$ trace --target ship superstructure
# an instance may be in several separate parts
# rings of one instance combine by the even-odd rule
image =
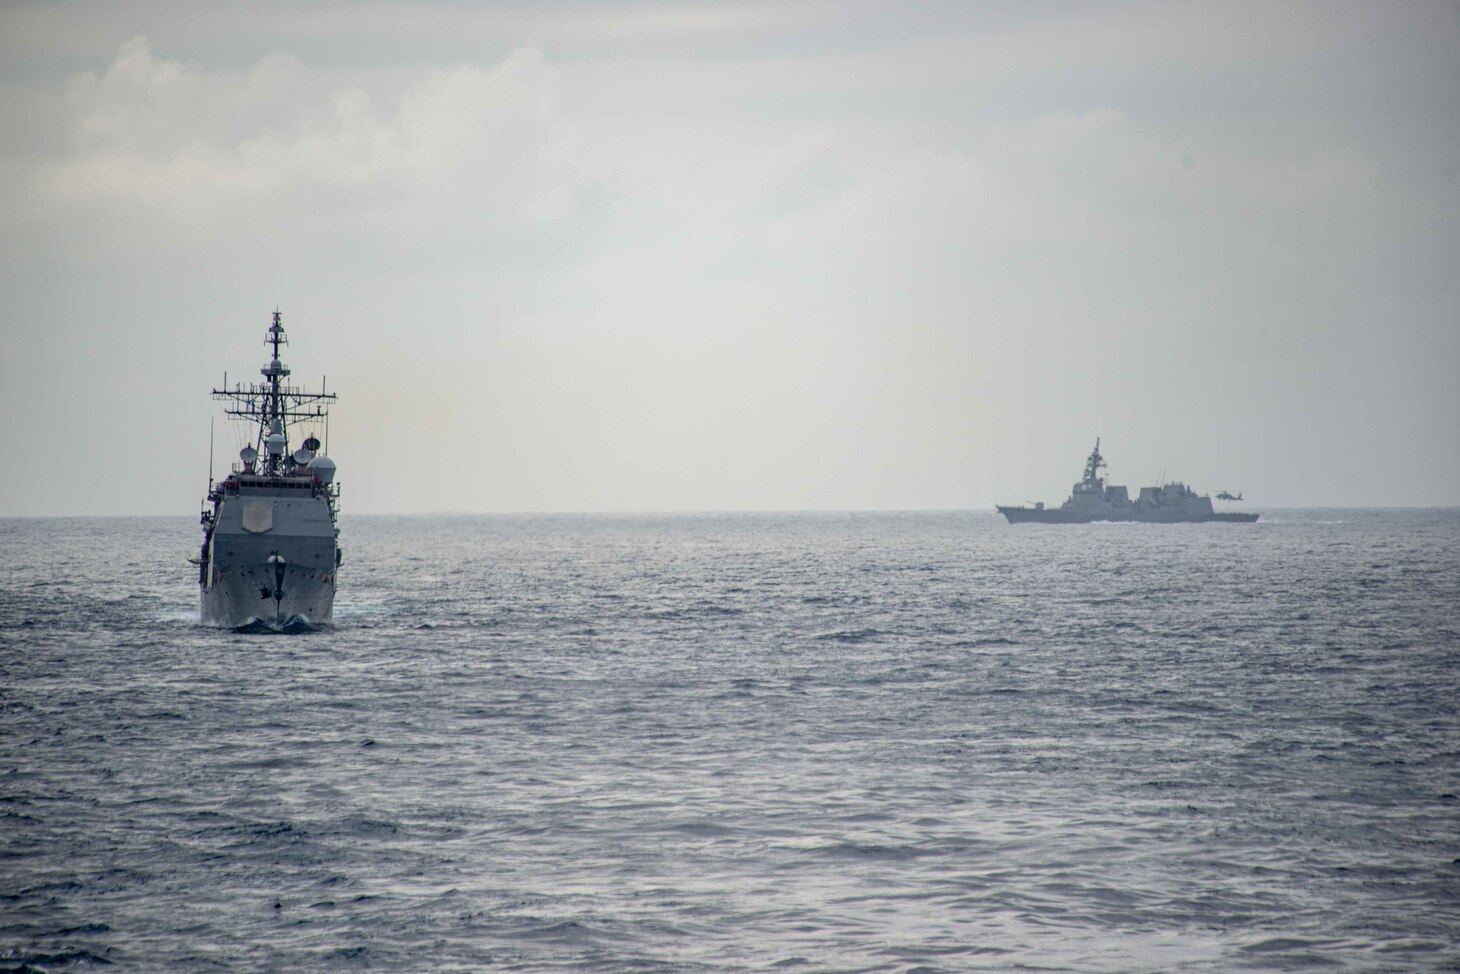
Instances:
[[[291,371],[280,359],[280,348],[289,344],[277,310],[265,339],[273,354],[260,371],[264,382],[241,384],[212,390],[213,398],[225,402],[227,415],[251,423],[251,439],[224,480],[210,483],[201,520],[205,539],[198,557],[202,623],[233,628],[259,624],[276,630],[330,621],[341,560],[337,522],[340,486],[335,480],[336,465],[324,454],[318,437],[310,432],[291,450],[290,433],[297,427],[322,425],[336,396],[323,390],[313,393],[287,383]]]
[[[1255,522],[1260,515],[1253,513],[1214,511],[1210,496],[1198,493],[1184,483],[1169,482],[1159,486],[1142,487],[1134,500],[1130,497],[1127,487],[1107,484],[1102,472],[1107,465],[1100,451],[1100,441],[1097,436],[1095,447],[1087,459],[1081,479],[1073,486],[1071,496],[1059,508],[1048,508],[1041,502],[1028,506],[996,506],[1010,523],[1088,523],[1098,521],[1131,521],[1157,523],[1222,522]]]

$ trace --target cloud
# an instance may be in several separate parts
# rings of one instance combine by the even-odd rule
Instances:
[[[231,52],[136,38],[109,49],[98,70],[48,86],[0,88],[0,115],[25,135],[0,147],[0,215],[11,316],[39,327],[10,331],[0,387],[7,450],[44,456],[60,416],[87,441],[76,448],[134,478],[132,495],[168,511],[191,502],[188,485],[162,499],[134,463],[149,433],[111,412],[84,421],[64,404],[105,396],[153,416],[208,416],[198,395],[222,368],[248,367],[266,310],[283,306],[301,376],[326,371],[345,399],[335,431],[361,509],[955,505],[1047,491],[1094,432],[1176,464],[1165,444],[1195,436],[1209,457],[1259,441],[1270,458],[1301,437],[1318,458],[1345,438],[1395,428],[1422,442],[1455,394],[1439,377],[1456,348],[1442,311],[1455,300],[1419,271],[1454,249],[1443,196],[1395,173],[1417,171],[1422,140],[1390,140],[1343,92],[1326,102],[1310,77],[1315,59],[1337,58],[1325,77],[1347,77],[1353,17],[1303,35],[1299,57],[1232,24],[1206,32],[1213,11],[1113,11],[979,25],[992,8],[941,8],[920,31],[855,7],[853,30],[777,8],[696,7],[685,20],[631,8],[688,46],[593,39],[582,21],[571,46],[488,47],[466,9],[431,7],[429,17],[470,37],[442,62],[390,45],[385,22],[349,25],[359,58],[298,46],[324,26],[314,14]],[[400,483],[394,458],[402,443],[432,462],[432,481]],[[1373,308],[1414,309],[1376,348]],[[1365,374],[1374,390],[1365,408],[1346,393]]]
[[[530,224],[560,217],[572,203],[575,180],[566,130],[555,120],[556,74],[537,49],[521,48],[493,67],[463,65],[430,71],[388,104],[376,105],[362,86],[334,86],[287,55],[267,55],[241,76],[214,74],[154,54],[144,37],[124,43],[106,73],[82,75],[70,84],[66,98],[70,151],[40,169],[37,207],[71,209],[119,205],[196,231],[209,226],[224,234],[229,219],[288,209],[292,224],[313,211],[325,218],[385,222],[385,230],[407,229],[423,219],[420,213],[468,215],[486,224]],[[335,205],[294,207],[301,197]]]

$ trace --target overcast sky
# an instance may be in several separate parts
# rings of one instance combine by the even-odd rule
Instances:
[[[242,441],[207,394],[223,378],[258,377],[271,311],[283,310],[295,380],[328,383],[341,396],[329,433],[349,512],[988,508],[996,502],[1062,501],[1098,434],[1115,483],[1152,484],[1159,473],[1266,505],[1460,505],[1460,6],[1455,3],[649,3],[107,3],[0,4],[0,514],[190,514],[205,491],[211,417],[221,472]]]

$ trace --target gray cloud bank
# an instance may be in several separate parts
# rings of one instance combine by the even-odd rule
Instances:
[[[600,5],[13,5],[0,8],[0,458],[0,514],[185,513],[199,501],[205,474],[211,384],[258,370],[270,311],[283,309],[296,379],[326,374],[342,399],[330,432],[351,511],[947,508],[1062,497],[1096,434],[1103,435],[1116,482],[1150,483],[1161,468],[1204,489],[1239,488],[1258,505],[1460,504],[1460,29],[1454,5],[623,4]],[[219,423],[220,469],[242,432]]]

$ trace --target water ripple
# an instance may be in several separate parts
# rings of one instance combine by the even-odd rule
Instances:
[[[351,554],[333,627],[282,636],[201,629],[189,565],[196,525],[185,519],[0,520],[0,547],[28,555],[0,563],[0,963],[12,970],[592,971],[1441,970],[1460,968],[1460,513],[1285,511],[1256,525],[1010,527],[987,514],[350,518],[343,525]]]

